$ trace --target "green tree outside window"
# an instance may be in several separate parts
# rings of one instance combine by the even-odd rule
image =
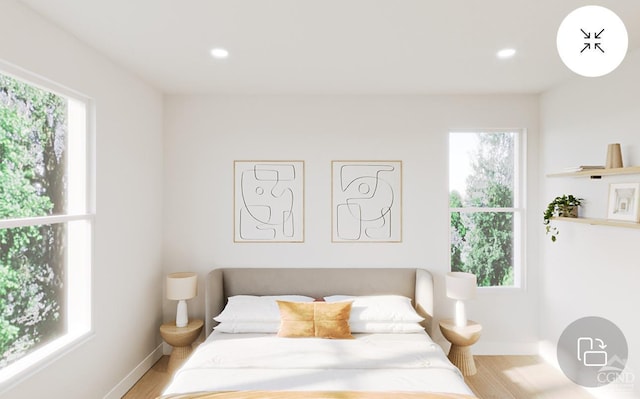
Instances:
[[[453,186],[450,194],[451,270],[476,274],[479,286],[514,286],[514,210],[514,189],[515,141],[517,132],[491,132],[489,133],[451,133],[458,136],[451,141],[450,153],[452,157],[450,174],[463,173],[465,183],[457,190]],[[455,164],[466,156],[466,171],[460,172],[455,169],[465,167]],[[452,176],[450,180],[452,187],[455,183]]]
[[[66,175],[65,171],[67,123],[66,118],[67,103],[64,98],[4,75],[0,74],[0,219],[13,219],[43,216],[64,213],[66,201]],[[0,229],[0,368],[4,367],[28,353],[32,349],[64,334],[65,321],[61,310],[64,306],[65,262],[64,251],[65,245],[64,224],[59,223]]]

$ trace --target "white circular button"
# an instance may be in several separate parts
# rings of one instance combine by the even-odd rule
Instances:
[[[628,35],[623,21],[613,12],[605,7],[597,6],[585,6],[572,11],[562,22],[557,33],[557,47],[560,57],[566,66],[574,72],[585,77],[597,77],[605,75],[616,69],[625,58],[628,46]]]

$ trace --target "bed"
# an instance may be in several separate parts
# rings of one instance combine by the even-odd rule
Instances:
[[[449,362],[441,348],[431,340],[433,313],[433,278],[425,269],[392,268],[224,268],[211,271],[207,276],[205,291],[205,340],[175,373],[172,381],[163,393],[163,399],[368,399],[389,398],[405,399],[474,398],[473,393],[466,385],[459,371]],[[420,320],[419,330],[371,332],[367,329],[352,333],[352,339],[282,338],[272,331],[232,333],[222,332],[214,318],[222,313],[232,301],[245,296],[268,297],[286,294],[304,296],[315,299],[328,297],[327,302],[335,295],[348,295],[358,300],[344,301],[356,305],[357,301],[391,297],[405,297]]]

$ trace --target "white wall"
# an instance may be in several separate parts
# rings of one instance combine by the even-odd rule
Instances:
[[[608,182],[640,180],[637,176],[599,181],[543,178],[542,174],[570,165],[604,162],[606,143],[622,142],[626,164],[640,164],[640,139],[638,119],[640,108],[639,52],[631,53],[619,70],[601,79],[578,79],[543,95],[539,107],[538,96],[259,97],[243,96],[168,96],[164,104],[160,93],[13,0],[0,1],[0,58],[94,98],[96,106],[97,158],[97,205],[94,277],[94,334],[91,340],[54,361],[0,397],[29,398],[41,396],[78,398],[117,397],[128,382],[117,384],[158,348],[158,324],[172,318],[176,304],[166,301],[161,315],[163,272],[194,269],[202,279],[209,268],[227,266],[374,266],[425,267],[435,272],[437,288],[436,318],[451,316],[453,304],[443,296],[443,274],[448,270],[447,131],[458,128],[526,127],[529,131],[529,168],[527,289],[514,292],[482,293],[469,306],[470,316],[484,324],[483,338],[475,347],[476,353],[530,353],[540,331],[543,354],[553,361],[556,340],[565,326],[580,316],[599,315],[614,321],[626,334],[630,348],[629,371],[638,374],[639,320],[630,313],[640,299],[636,286],[640,272],[634,245],[640,237],[638,230],[563,224],[559,241],[552,245],[543,234],[539,216],[545,203],[557,194],[570,191],[587,199],[586,216],[604,217]],[[234,159],[305,159],[306,163],[306,242],[302,244],[233,244],[232,160]],[[331,244],[330,239],[330,161],[336,159],[399,159],[403,161],[403,244]],[[191,300],[190,315],[202,317],[204,296]],[[160,249],[164,215],[164,254]],[[163,188],[163,127],[165,166]],[[542,127],[538,148],[538,121]]]
[[[541,224],[538,233],[544,241],[541,245],[541,270],[540,329],[543,355],[555,363],[556,342],[566,326],[577,319],[586,316],[601,316],[613,322],[624,332],[629,345],[629,360],[626,370],[635,377],[634,395],[625,391],[627,387],[611,386],[594,390],[600,396],[613,398],[640,397],[640,320],[636,309],[640,302],[640,261],[638,256],[639,230],[609,227],[558,223],[561,233],[556,244],[543,236]],[[628,166],[640,164],[640,80],[640,50],[629,54],[623,64],[611,74],[597,79],[578,78],[541,96],[541,137],[540,158],[543,173],[557,171],[564,167],[585,164],[605,164],[607,143],[622,143],[624,163]],[[572,193],[585,199],[584,216],[605,218],[609,183],[640,181],[640,175],[609,177],[600,180],[555,178],[541,178],[541,202],[543,206],[557,195]]]
[[[538,96],[351,96],[323,97],[302,96],[276,97],[246,96],[185,96],[167,96],[165,103],[165,209],[164,261],[166,271],[193,270],[200,274],[200,287],[207,271],[215,267],[258,267],[387,266],[428,268],[435,273],[437,288],[436,318],[452,316],[453,302],[444,297],[443,282],[448,267],[448,131],[457,128],[525,127],[529,129],[530,171],[530,192],[536,192],[538,109]],[[330,200],[330,160],[403,160],[403,242],[398,244],[331,243]],[[233,243],[233,160],[276,160],[305,160],[306,231],[304,244]],[[537,351],[537,314],[536,305],[537,271],[534,244],[529,251],[528,289],[514,292],[481,294],[469,306],[470,318],[480,321],[484,327],[483,337],[475,348],[477,353],[528,353]],[[191,316],[204,315],[204,294],[189,303]],[[167,321],[174,317],[175,303],[165,302],[164,316]]]
[[[44,397],[59,398],[100,398],[105,396],[156,348],[160,342],[158,328],[161,322],[162,272],[161,266],[162,192],[162,98],[161,94],[82,43],[49,23],[24,6],[12,0],[2,0],[0,4],[0,58],[86,95],[95,101],[97,148],[97,214],[95,224],[93,335],[90,340],[55,360],[0,395],[11,399]],[[109,397],[120,397],[123,386],[118,386]]]

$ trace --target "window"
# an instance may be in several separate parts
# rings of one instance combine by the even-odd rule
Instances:
[[[88,185],[87,101],[66,94],[63,89],[48,90],[0,72],[0,384],[31,368],[90,332],[92,215]]]
[[[449,136],[449,196],[450,218],[450,263],[452,271],[462,271],[476,274],[479,287],[491,287],[504,286],[517,287],[521,286],[523,219],[522,189],[524,181],[522,147],[524,131],[482,131],[480,132],[451,132]]]

